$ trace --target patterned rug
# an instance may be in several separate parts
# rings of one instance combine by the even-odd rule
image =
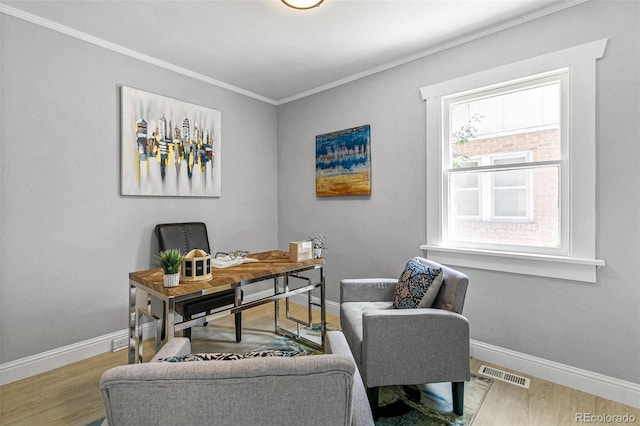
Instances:
[[[380,426],[397,425],[431,426],[450,425],[471,425],[491,385],[491,379],[483,377],[472,375],[471,380],[465,383],[464,398],[464,414],[462,418],[452,413],[451,383],[438,383],[406,387],[402,386],[382,387],[379,392],[380,408],[380,419],[375,424]],[[384,417],[387,413],[390,417]]]

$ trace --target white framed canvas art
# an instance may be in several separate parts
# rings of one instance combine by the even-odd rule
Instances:
[[[121,195],[152,196],[176,196],[219,197],[221,193],[221,113],[213,109],[128,87],[121,86]]]

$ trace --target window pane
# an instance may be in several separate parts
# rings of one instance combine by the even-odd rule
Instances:
[[[450,241],[475,243],[530,245],[549,247],[559,247],[560,236],[559,166],[553,165],[529,169],[497,171],[482,171],[471,173],[451,173],[449,178],[450,186],[450,211],[448,223],[448,235]],[[506,185],[487,189],[485,182],[505,182],[510,180],[526,181],[524,186]],[[463,182],[467,183],[471,176],[476,176],[479,189],[462,189]]]
[[[479,176],[478,173],[462,173],[454,175],[451,184],[454,189],[473,188],[478,188],[478,180]]]
[[[493,183],[494,189],[498,188],[513,187],[521,187],[527,185],[529,172],[522,170],[510,171],[506,170],[508,171],[503,171],[494,173],[493,178]]]
[[[471,216],[475,217],[479,216],[479,194],[477,190],[475,191],[456,191],[453,198],[454,214],[457,216]]]
[[[459,173],[451,175],[450,180],[450,186],[451,192],[450,194],[452,213],[457,216],[464,216],[479,217],[480,213],[479,173]]]
[[[520,217],[525,218],[529,215],[527,213],[528,201],[528,192],[525,187],[522,189],[502,189],[494,191],[494,217],[511,217],[516,218]]]
[[[557,81],[548,84],[499,93],[484,97],[450,104],[449,136],[451,159],[450,168],[473,167],[466,159],[527,151],[533,154],[523,161],[534,161],[560,160],[560,85]]]

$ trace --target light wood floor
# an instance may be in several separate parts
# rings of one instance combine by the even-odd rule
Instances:
[[[105,415],[98,388],[100,376],[109,368],[127,363],[127,350],[103,354],[0,387],[0,422],[3,426],[16,425],[85,425]],[[577,413],[620,415],[629,414],[635,416],[636,424],[640,424],[640,410],[532,377],[530,389],[525,389],[509,384],[494,380],[488,393],[474,421],[472,426],[500,426],[535,425],[546,426],[580,424],[576,420]],[[242,351],[273,340],[273,307],[269,304],[243,312],[243,343],[235,344],[233,322],[230,317],[218,320],[206,327],[193,328],[192,352],[215,351]],[[155,341],[149,340],[145,346],[146,358],[152,354]],[[339,318],[328,314],[327,321],[335,328],[339,328]],[[472,358],[471,362],[472,372],[477,372],[481,364],[488,364]],[[294,314],[302,316],[301,311],[293,310]]]

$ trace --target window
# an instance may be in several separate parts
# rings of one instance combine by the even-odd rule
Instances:
[[[466,247],[560,254],[567,245],[561,241],[562,218],[560,194],[568,192],[559,190],[563,167],[562,152],[566,152],[567,138],[561,131],[561,110],[566,110],[566,88],[568,84],[568,71],[564,69],[549,75],[529,77],[515,84],[507,83],[460,94],[453,94],[442,98],[443,158],[442,168],[445,174],[443,192],[443,215],[448,221],[443,227],[444,244]]]
[[[595,282],[595,266],[604,266],[604,261],[595,258],[595,63],[604,53],[606,39],[586,44],[426,87],[421,89],[427,112],[427,242],[421,248],[427,251],[427,257],[447,264],[584,281]]]

